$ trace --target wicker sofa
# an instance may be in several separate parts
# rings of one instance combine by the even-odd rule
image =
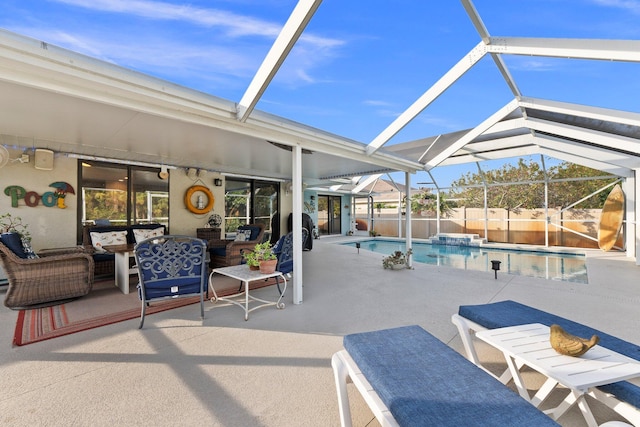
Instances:
[[[82,244],[87,252],[92,256],[95,264],[95,276],[101,276],[106,275],[113,276],[115,273],[115,258],[114,254],[108,253],[101,253],[96,250],[93,244],[90,232],[105,233],[116,231],[127,231],[126,238],[128,243],[132,244],[136,243],[134,234],[134,230],[151,230],[159,228],[163,229],[162,234],[166,234],[166,227],[162,224],[155,224],[115,225],[104,226],[92,225],[85,225],[83,229]]]
[[[3,235],[0,241],[0,262],[7,276],[9,284],[5,296],[4,305],[12,309],[16,309],[60,303],[66,300],[83,296],[89,293],[92,288],[94,279],[94,263],[92,257],[80,247],[56,250],[40,251],[37,258],[28,258],[5,239],[11,237]]]

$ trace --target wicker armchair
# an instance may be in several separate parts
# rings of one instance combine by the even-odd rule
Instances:
[[[39,258],[29,259],[19,257],[0,241],[0,262],[7,276],[9,283],[5,298],[4,305],[12,309],[27,308],[35,306],[52,305],[61,301],[83,296],[89,293],[93,285],[94,271],[94,261],[81,247],[57,250],[42,251]]]
[[[237,265],[241,264],[242,258],[242,251],[247,250],[252,251],[255,245],[262,242],[264,234],[264,224],[250,224],[239,227],[239,230],[253,229],[251,240],[244,241],[240,241],[220,239],[213,239],[208,241],[208,248],[210,255],[210,268],[216,268]]]

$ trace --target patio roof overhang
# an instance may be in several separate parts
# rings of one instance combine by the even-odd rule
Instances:
[[[269,178],[289,180],[292,176],[292,156],[290,147],[299,146],[303,149],[302,161],[303,181],[308,185],[326,184],[334,178],[397,170],[414,172],[422,167],[419,163],[384,151],[372,156],[366,155],[366,145],[324,131],[256,110],[242,122],[236,118],[236,103],[196,91],[6,31],[0,31],[0,112],[0,142],[4,145],[31,148],[46,148],[60,153],[188,168],[192,167],[224,173],[247,174]]]

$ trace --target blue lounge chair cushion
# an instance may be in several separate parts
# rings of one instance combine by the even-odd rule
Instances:
[[[531,323],[539,323],[547,325],[557,324],[570,333],[579,336],[588,338],[595,334],[600,337],[599,345],[605,347],[634,359],[640,360],[640,346],[633,344],[611,335],[602,332],[598,330],[547,312],[509,300],[488,304],[459,306],[459,315],[488,329],[493,329]],[[602,391],[614,394],[619,400],[624,401],[636,407],[640,407],[640,387],[625,381],[598,387]]]
[[[344,346],[400,426],[461,426],[465,425],[482,426],[512,425],[541,427],[559,425],[515,393],[417,325],[349,335],[344,337]]]

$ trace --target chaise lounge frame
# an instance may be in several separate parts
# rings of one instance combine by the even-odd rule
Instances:
[[[513,378],[508,368],[500,376],[496,375],[482,365],[475,348],[474,339],[475,333],[481,331],[489,329],[458,314],[454,314],[451,319],[453,324],[457,327],[463,345],[467,359],[504,384],[506,384]],[[587,394],[589,396],[604,404],[625,418],[636,426],[640,426],[640,410],[636,407],[628,403],[618,399],[614,394],[606,392],[598,388],[591,388]]]
[[[398,427],[399,425],[393,417],[393,416],[366,378],[357,365],[345,349],[336,353],[332,357],[332,367],[334,371],[334,378],[336,383],[341,424],[342,427],[351,427],[351,414],[347,389],[347,382],[351,381],[355,386],[367,404],[382,427]]]

